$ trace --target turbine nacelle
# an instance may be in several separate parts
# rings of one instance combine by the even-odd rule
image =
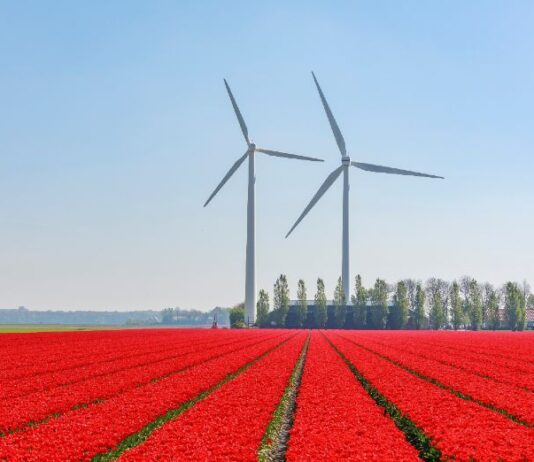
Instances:
[[[444,178],[440,176],[433,175],[412,171],[389,167],[366,163],[351,161],[351,159],[347,154],[345,141],[324,94],[314,73],[312,71],[312,76],[329,123],[341,155],[341,165],[330,173],[292,227],[286,235],[286,239],[291,234],[296,227],[337,179],[344,170],[348,172],[348,167],[352,166],[362,170],[371,172],[432,178]],[[344,176],[344,181],[348,181],[348,176]],[[348,214],[348,208],[344,210],[344,214]]]
[[[226,80],[224,80],[224,83],[236,116],[243,135],[248,147],[246,152],[235,162],[209,197],[203,206],[209,205],[208,204],[227,181],[250,155],[259,152],[271,156],[300,160],[317,161],[324,161],[321,159],[278,151],[260,148],[256,146],[254,142],[250,140],[248,133],[248,129],[230,88]]]
[[[236,101],[226,80],[224,80],[225,86],[247,146],[247,151],[238,159],[234,163],[204,204],[204,208],[208,204],[223,186],[245,161],[248,157],[249,162],[248,175],[247,231],[246,262],[245,293],[245,323],[254,323],[256,318],[255,271],[255,170],[254,163],[255,153],[258,152],[271,156],[300,160],[317,161],[323,161],[320,159],[267,149],[258,148],[255,143],[250,140],[248,133],[248,129]]]
[[[414,176],[432,178],[443,178],[443,177],[412,171],[389,167],[366,163],[352,161],[347,154],[345,141],[337,123],[320,86],[313,72],[312,75],[324,109],[338,147],[341,154],[341,166],[330,173],[292,227],[287,234],[286,238],[291,234],[296,227],[337,179],[341,174],[345,170],[350,166],[363,170],[371,172]],[[344,176],[344,181],[348,181],[348,176]],[[344,214],[348,214],[348,208],[344,210]]]
[[[443,178],[438,176],[395,168],[359,162],[351,161],[346,149],[345,141],[324,94],[313,72],[312,76],[341,156],[341,165],[330,173],[292,227],[286,235],[286,239],[292,233],[295,228],[326,192],[341,175],[343,173],[344,188],[343,189],[343,222],[342,245],[342,285],[346,300],[349,300],[350,293],[349,245],[349,167],[352,166],[362,170],[371,172],[414,176],[432,178]]]

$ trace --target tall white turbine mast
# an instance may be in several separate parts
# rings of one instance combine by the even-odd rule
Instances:
[[[248,325],[254,324],[256,320],[255,254],[255,154],[259,152],[270,156],[312,161],[324,161],[320,159],[260,148],[255,145],[249,138],[248,134],[248,130],[234,97],[226,80],[224,78],[224,83],[243,134],[247,145],[247,151],[235,162],[209,197],[203,206],[205,207],[240,166],[248,157],[248,191],[247,214],[247,234],[246,257],[245,303],[245,323]]]
[[[342,237],[342,285],[346,300],[349,301],[350,289],[349,250],[349,166],[353,166],[366,171],[372,172],[414,176],[443,179],[443,177],[416,172],[371,164],[352,161],[347,153],[344,139],[318,82],[313,72],[312,75],[337,144],[341,154],[341,166],[335,169],[325,180],[295,223],[286,236],[286,239],[301,221],[343,172],[343,214]]]

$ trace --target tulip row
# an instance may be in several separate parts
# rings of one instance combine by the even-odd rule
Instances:
[[[40,425],[29,428],[25,431],[8,435],[0,439],[0,460],[91,460],[95,455],[108,452],[114,448],[123,440],[150,425],[161,416],[178,414],[197,400],[231,374],[235,373],[252,361],[271,351],[284,341],[295,335],[289,332],[265,339],[265,334],[255,334],[264,339],[260,343],[231,354],[220,356],[192,367],[185,371],[128,391],[101,403],[97,403],[85,408],[74,410]]]
[[[534,429],[523,426],[491,410],[485,408],[471,401],[464,400],[437,386],[410,373],[351,342],[338,332],[328,332],[327,336],[340,352],[373,387],[405,416],[413,422],[431,438],[434,446],[441,451],[442,457],[458,460],[530,460],[532,456],[532,441],[534,441]],[[351,334],[356,341],[358,334]]]
[[[31,351],[27,351],[25,347],[19,347],[19,355],[10,360],[4,362],[13,365],[11,369],[3,371],[0,380],[0,384],[8,386],[10,381],[18,381],[19,385],[23,383],[25,378],[29,382],[42,381],[55,374],[66,374],[70,370],[74,375],[82,368],[93,366],[103,366],[114,361],[124,360],[141,356],[148,353],[160,353],[201,341],[212,341],[220,337],[212,335],[201,335],[197,330],[196,335],[190,331],[179,336],[168,334],[164,331],[159,331],[161,335],[139,335],[115,338],[115,332],[101,332],[102,343],[96,345],[92,342],[84,342],[75,349],[71,342],[66,342],[60,345],[56,345],[49,341],[43,343],[47,350],[38,355]],[[110,343],[110,338],[117,341]]]
[[[392,420],[384,415],[383,409],[376,405],[356,379],[342,359],[320,334],[315,334],[312,339],[308,351],[304,372],[297,399],[297,409],[293,426],[291,430],[286,457],[288,461],[313,460],[374,460],[378,461],[391,460],[418,460],[418,451],[406,441],[404,434],[397,428]]]
[[[519,349],[518,359],[506,359],[495,356],[489,357],[461,349],[458,345],[453,350],[435,341],[431,344],[422,344],[415,339],[388,333],[389,335],[379,337],[366,335],[362,335],[360,338],[399,349],[406,352],[413,353],[419,356],[438,361],[456,368],[461,369],[492,380],[519,388],[534,391],[534,366],[519,357],[523,354]]]
[[[238,351],[268,338],[272,338],[276,334],[270,333],[265,333],[260,336],[254,335],[237,336],[232,342],[221,342],[208,347],[204,346],[200,348],[194,346],[184,350],[182,354],[156,362],[122,370],[103,376],[98,376],[67,386],[32,393],[19,398],[0,401],[0,432],[4,433],[23,427],[30,422],[39,422],[52,415],[64,413],[75,407],[107,399],[134,388],[145,385],[153,380],[162,378],[216,357]]]
[[[398,365],[439,383],[444,386],[491,407],[504,411],[519,420],[534,426],[534,404],[532,393],[510,385],[489,380],[465,371],[422,356],[404,350],[400,351],[396,349],[369,341],[365,338],[351,336],[354,342],[370,351],[378,354]],[[428,348],[430,355],[433,348]]]
[[[133,344],[142,344],[142,339],[149,343],[153,341],[159,342],[165,335],[165,330],[157,330],[145,331],[141,337],[139,330],[115,331],[66,332],[24,334],[4,334],[4,348],[0,349],[0,367],[2,371],[11,371],[16,372],[19,366],[38,368],[45,372],[53,369],[56,363],[61,364],[78,360],[86,361],[89,355],[96,358],[95,354],[109,355],[124,349]],[[193,334],[191,329],[190,334],[184,333],[184,337]],[[68,352],[68,356],[65,356],[64,352]]]
[[[534,364],[534,352],[534,345],[529,340],[530,332],[468,332],[439,332],[437,338],[439,344],[452,350],[455,350],[461,353],[467,352],[479,355],[488,358],[499,358],[507,360],[518,360],[525,364],[525,360],[530,364]],[[423,336],[421,344],[435,344],[436,340],[431,336],[429,332],[421,332]]]
[[[275,351],[184,413],[184,414],[155,431],[145,443],[125,452],[120,461],[170,461],[181,460],[188,461],[221,459],[230,460],[256,460],[259,447],[266,429],[278,404],[304,345],[306,334],[301,332],[289,342]]]
[[[221,339],[216,338],[209,341],[201,341],[195,342],[193,338],[186,342],[181,342],[171,346],[160,345],[151,351],[142,350],[136,355],[129,354],[128,356],[72,368],[20,379],[11,379],[0,382],[0,399],[5,400],[11,398],[23,397],[28,394],[43,391],[48,391],[57,387],[66,386],[94,378],[104,377],[111,374],[138,367],[142,367],[163,361],[168,361],[199,349],[216,347],[221,344]],[[233,342],[240,340],[234,338]]]

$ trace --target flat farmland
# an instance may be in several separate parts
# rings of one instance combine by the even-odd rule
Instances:
[[[356,460],[485,460],[534,461],[534,335],[527,332],[445,332],[415,331],[130,329],[70,332],[7,333],[0,335],[0,460],[12,461],[197,460],[286,460],[291,461]]]
[[[79,331],[106,330],[119,329],[124,327],[100,325],[78,324],[0,324],[0,333],[22,333],[45,332]]]

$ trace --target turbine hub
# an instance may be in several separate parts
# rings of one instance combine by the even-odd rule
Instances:
[[[256,146],[255,143],[251,142],[249,144],[249,150],[253,152],[256,150]]]
[[[343,157],[342,158],[342,165],[345,166],[349,166],[351,160],[349,156],[345,156]]]

